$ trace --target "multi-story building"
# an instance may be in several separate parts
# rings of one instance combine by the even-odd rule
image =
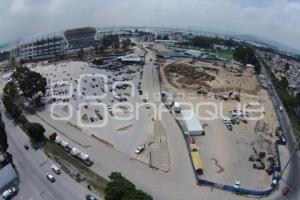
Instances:
[[[95,28],[89,27],[84,28],[72,29],[60,32],[43,34],[23,39],[17,42],[16,47],[12,50],[11,50],[10,54],[15,56],[18,60],[22,60],[26,61],[53,58],[58,56],[76,52],[81,49],[103,49],[110,46],[114,46],[117,47],[119,43],[119,38],[118,34],[114,34],[111,32],[97,32]]]
[[[27,60],[42,59],[54,57],[60,55],[64,55],[67,48],[68,48],[68,44],[63,34],[59,33],[50,33],[46,34],[43,34],[24,39],[20,41],[18,41],[16,48],[11,51],[11,54],[13,54],[20,60]]]

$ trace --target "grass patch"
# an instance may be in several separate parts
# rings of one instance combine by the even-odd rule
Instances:
[[[233,58],[233,54],[231,52],[227,52],[217,51],[216,54],[216,56],[223,58],[227,60],[232,60]]]
[[[104,178],[100,176],[88,168],[87,166],[77,159],[73,157],[62,149],[62,148],[57,145],[53,143],[48,141],[44,146],[44,148],[46,152],[52,159],[59,158],[66,161],[67,162],[73,167],[79,171],[82,177],[84,177],[85,181],[92,186],[92,190],[98,195],[103,197],[104,195],[104,190],[108,182],[109,181]]]

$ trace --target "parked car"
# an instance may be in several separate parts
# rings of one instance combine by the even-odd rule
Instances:
[[[150,108],[150,104],[148,103],[145,104],[145,105],[148,110]]]
[[[2,193],[2,197],[4,200],[9,199],[17,193],[17,189],[14,187],[9,188],[11,189],[6,190]]]
[[[86,200],[98,200],[96,198],[89,194],[88,194],[85,196]]]
[[[279,109],[282,113],[283,110],[283,107],[281,106],[280,105]]]
[[[282,189],[282,194],[283,196],[287,196],[287,194],[288,194],[290,190],[289,187],[287,187],[287,186]]]
[[[29,149],[29,146],[26,144],[24,144],[24,149],[27,150]]]
[[[284,117],[281,113],[279,116],[280,119],[283,119]]]
[[[52,165],[51,167],[52,171],[53,171],[58,175],[62,172],[60,170],[56,165]]]
[[[135,151],[136,154],[138,154],[142,153],[145,149],[145,145],[143,144],[141,144]]]
[[[46,176],[49,181],[51,182],[55,182],[55,178],[52,174],[48,173]]]

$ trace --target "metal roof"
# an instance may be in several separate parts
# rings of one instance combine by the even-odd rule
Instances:
[[[204,130],[202,126],[195,113],[191,110],[181,110],[181,113],[185,121],[187,127],[190,132],[198,131],[202,131]]]
[[[0,191],[9,184],[13,181],[17,179],[18,179],[18,175],[17,175],[15,170],[14,169],[11,164],[9,164],[4,167],[0,169]]]

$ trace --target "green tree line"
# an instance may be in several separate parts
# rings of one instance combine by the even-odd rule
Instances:
[[[12,75],[12,80],[8,82],[5,86],[3,90],[3,94],[2,101],[7,111],[16,122],[22,126],[30,137],[33,142],[42,142],[44,139],[44,134],[45,130],[43,126],[38,123],[33,123],[28,121],[25,116],[20,106],[17,102],[20,95],[22,95],[29,100],[33,100],[34,104],[39,104],[41,97],[45,92],[47,83],[45,78],[40,74],[36,72],[30,70],[26,67],[18,66],[15,71]]]
[[[131,182],[122,176],[120,172],[114,172],[109,176],[110,180],[105,189],[105,200],[154,200],[151,196],[140,190],[136,189],[136,186]]]
[[[245,65],[247,64],[251,64],[255,66],[255,69],[256,73],[260,73],[261,69],[261,66],[259,61],[256,56],[254,51],[253,48],[248,47],[244,46],[240,46],[234,49],[233,55],[234,59],[240,62]]]

